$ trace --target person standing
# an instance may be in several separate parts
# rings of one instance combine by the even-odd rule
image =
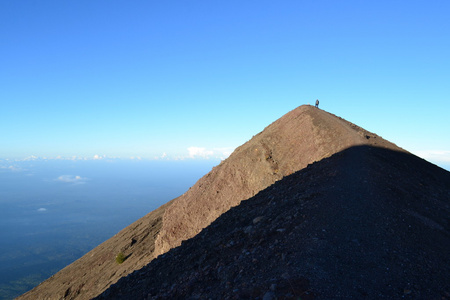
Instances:
[[[316,98],[315,107],[317,107],[318,109],[319,104],[319,100],[317,99]]]

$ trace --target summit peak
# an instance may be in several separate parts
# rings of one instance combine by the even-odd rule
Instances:
[[[191,189],[177,199],[164,213],[162,228],[156,240],[157,251],[161,254],[176,246],[180,245],[181,241],[194,236],[224,212],[284,177],[304,168],[309,164],[314,163],[352,146],[369,145],[400,151],[404,150],[378,136],[328,112],[309,105],[302,105],[287,113],[264,129],[250,140],[239,147],[223,162],[195,184]]]

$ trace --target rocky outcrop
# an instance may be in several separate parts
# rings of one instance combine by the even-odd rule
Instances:
[[[154,260],[147,266],[120,280],[97,299],[323,299],[450,299],[450,293],[450,226],[448,218],[450,214],[450,173],[408,153],[370,146],[355,146],[317,162],[279,181],[225,213],[196,236]]]

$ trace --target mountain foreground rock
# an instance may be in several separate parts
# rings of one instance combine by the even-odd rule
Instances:
[[[449,209],[450,173],[409,154],[370,146],[354,146],[286,177],[225,213],[195,237],[154,260],[147,266],[122,279],[96,299],[403,299],[448,299],[450,290],[450,263]]]
[[[450,173],[414,156],[382,138],[340,118],[311,106],[301,106],[280,118],[239,148],[227,159],[202,178],[184,194],[132,224],[19,299],[88,299],[98,296],[103,299],[220,299],[275,299],[384,298],[401,297],[438,299],[449,297],[450,259],[449,249]],[[121,264],[116,264],[115,257],[120,251],[127,259]]]

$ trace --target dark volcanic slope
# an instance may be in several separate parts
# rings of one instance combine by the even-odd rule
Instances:
[[[368,146],[356,146],[333,155],[281,180],[230,210],[195,237],[154,260],[147,266],[122,279],[103,294],[99,299],[348,299],[448,299],[450,295],[450,173],[410,154]]]

